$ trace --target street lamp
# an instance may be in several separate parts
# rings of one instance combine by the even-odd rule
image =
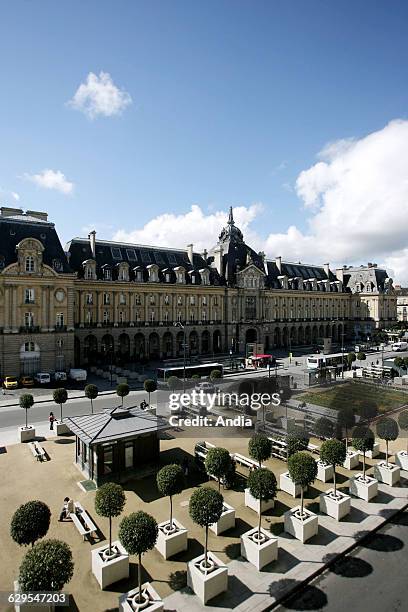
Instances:
[[[183,395],[185,392],[185,387],[186,367],[186,331],[185,326],[180,322],[182,321],[178,321],[174,323],[175,328],[176,327],[180,327],[183,331]]]
[[[331,324],[340,322],[341,326],[341,350],[342,356],[341,371],[341,375],[342,379],[344,379],[344,334],[345,336],[344,327],[344,321],[334,320],[330,322],[333,323]]]

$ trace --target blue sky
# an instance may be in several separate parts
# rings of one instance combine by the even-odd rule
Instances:
[[[381,132],[391,120],[407,118],[407,2],[392,1],[219,1],[52,1],[3,3],[0,27],[0,63],[3,87],[0,99],[0,201],[5,204],[15,204],[11,192],[18,193],[21,207],[47,210],[65,240],[95,225],[100,236],[110,238],[118,232],[138,232],[152,219],[164,213],[184,215],[197,203],[205,216],[234,205],[247,208],[256,203],[263,204],[250,218],[249,230],[263,244],[270,234],[285,234],[291,225],[307,236],[315,214],[295,185],[300,173],[316,166],[319,152],[327,143],[352,138],[358,141],[373,132]],[[67,104],[91,71],[98,76],[101,71],[109,74],[115,86],[127,92],[132,101],[119,115],[89,117]],[[62,173],[73,186],[70,194],[38,186],[31,177],[47,169]],[[393,256],[392,251],[379,248],[379,257]],[[281,247],[292,248],[288,239]]]

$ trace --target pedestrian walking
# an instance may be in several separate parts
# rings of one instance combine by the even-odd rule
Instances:
[[[54,425],[55,417],[53,413],[54,412],[50,412],[49,418],[50,430],[52,430],[54,429]]]

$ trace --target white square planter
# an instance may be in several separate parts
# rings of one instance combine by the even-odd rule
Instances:
[[[356,451],[352,450],[348,450],[347,453],[346,458],[343,464],[343,468],[350,470],[358,468],[360,462],[359,453]]]
[[[162,522],[158,526],[158,538],[155,546],[164,558],[167,559],[180,552],[188,550],[188,531],[184,527],[177,519],[173,518],[172,523],[176,528],[173,532],[169,530],[169,521]]]
[[[27,427],[23,426],[18,428],[18,430],[19,438],[20,442],[27,442],[33,440],[36,436],[36,432],[34,427],[30,426]]]
[[[138,596],[138,587],[119,597],[119,612],[133,612],[137,611],[150,612],[162,612],[164,609],[164,605],[162,600],[156,591],[149,582],[142,583],[142,592],[149,600],[149,605],[141,607],[134,605],[133,599]]]
[[[394,486],[396,484],[400,481],[400,467],[389,462],[387,467],[385,460],[374,465],[374,476],[377,480],[386,484],[390,486]]]
[[[378,482],[375,478],[366,475],[366,481],[361,480],[363,476],[361,473],[350,479],[350,483],[349,490],[350,494],[360,498],[368,502],[377,495],[378,491]]]
[[[402,470],[407,471],[408,471],[408,455],[407,451],[400,451],[395,454],[395,464],[399,466]]]
[[[350,513],[351,505],[351,500],[350,496],[337,490],[336,495],[336,499],[329,494],[334,492],[334,489],[329,489],[327,492],[320,495],[320,512],[332,517],[338,521]]]
[[[305,516],[307,517],[302,519],[296,515],[300,510],[300,506],[297,506],[284,513],[284,531],[288,533],[297,539],[304,543],[318,533],[318,516],[308,510],[304,509]]]
[[[32,605],[25,603],[21,604],[15,604],[14,607],[15,612],[21,612],[27,610],[34,612],[55,612],[55,606],[44,605],[38,604],[40,605]],[[19,592],[19,585],[18,581],[14,581],[14,592]]]
[[[295,485],[289,475],[289,472],[285,472],[280,475],[280,489],[286,492],[294,497],[300,496],[301,492],[301,485]]]
[[[376,457],[380,454],[380,444],[378,443],[374,443],[373,450],[371,451],[367,451],[365,456],[371,459],[372,459]]]
[[[217,535],[219,535],[224,532],[235,527],[235,509],[231,506],[225,502],[223,504],[224,509],[222,514],[219,520],[215,523],[210,525],[210,529]]]
[[[71,433],[71,431],[67,423],[59,421],[54,422],[54,429],[56,433],[57,436],[61,435],[65,435]]]
[[[112,546],[117,552],[117,556],[110,559],[105,560],[102,553],[107,550],[109,544],[92,550],[91,552],[92,560],[92,571],[102,590],[103,589],[118,581],[129,577],[129,556],[123,546],[119,541],[112,542]]]
[[[278,555],[278,541],[276,537],[271,536],[265,529],[261,528],[261,533],[265,539],[260,545],[255,538],[258,533],[258,528],[254,528],[249,531],[244,533],[241,537],[241,556],[245,558],[259,570],[270,563],[276,560]]]
[[[316,461],[318,469],[317,476],[317,480],[319,480],[323,482],[327,482],[333,479],[334,470],[332,465],[328,464],[325,463],[319,460]]]
[[[204,560],[203,554],[190,561],[187,566],[187,584],[195,593],[204,605],[211,599],[227,590],[228,586],[228,568],[212,552],[208,552],[208,557],[213,566],[213,570],[204,572],[200,569],[200,565]]]
[[[245,505],[255,511],[259,514],[259,510],[261,505],[261,512],[263,513],[270,509],[274,508],[274,498],[267,501],[263,500],[262,503],[259,499],[254,498],[250,492],[249,488],[245,488]]]

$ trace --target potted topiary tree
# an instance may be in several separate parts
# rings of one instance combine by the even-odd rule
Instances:
[[[144,389],[148,394],[148,404],[150,408],[150,395],[157,390],[157,382],[154,380],[150,379],[146,379],[144,382]]]
[[[126,500],[125,493],[120,485],[112,482],[103,484],[96,492],[95,499],[95,510],[98,515],[109,519],[109,542],[108,547],[104,546],[91,550],[92,560],[92,571],[102,589],[111,584],[125,578],[129,578],[129,556],[119,541],[112,542],[112,518],[118,516],[122,513]]]
[[[366,476],[366,453],[368,450],[372,450],[374,442],[374,436],[372,431],[365,426],[360,425],[353,430],[352,439],[354,448],[363,454],[363,472],[356,475],[352,478],[350,480],[349,492],[354,495],[367,501],[368,501],[377,495],[378,489],[378,480],[370,476]]]
[[[10,527],[10,535],[15,542],[20,545],[29,545],[34,546],[35,542],[46,535],[49,529],[51,514],[49,507],[44,502],[35,500],[27,502],[19,507],[13,515]]]
[[[205,605],[209,600],[227,589],[228,575],[228,568],[212,552],[208,552],[208,529],[210,525],[216,523],[220,518],[223,511],[223,497],[220,492],[208,487],[202,487],[194,491],[190,499],[189,506],[189,512],[193,521],[200,526],[205,528],[205,537],[204,554],[200,555],[189,562],[187,568],[187,584],[196,594]]]
[[[96,385],[92,384],[87,384],[89,385],[86,385],[84,390],[86,398],[90,399],[91,405],[91,412],[93,415],[93,400],[97,398],[99,393],[98,388]]]
[[[20,442],[26,442],[35,439],[35,428],[28,424],[28,411],[34,404],[34,397],[30,394],[24,394],[20,396],[19,403],[20,407],[25,410],[25,426],[19,427],[19,434]]]
[[[253,460],[258,462],[259,468],[263,467],[262,462],[267,460],[271,457],[272,451],[272,442],[266,435],[259,433],[251,437],[248,442],[248,454]],[[245,505],[258,513],[260,505],[259,499],[253,497],[250,491],[249,482],[248,480],[248,485],[245,489]],[[273,507],[274,502],[272,497],[268,500],[264,500],[263,505],[263,512]]]
[[[124,399],[129,393],[130,389],[128,384],[126,383],[119,383],[116,388],[116,393],[121,399],[121,405],[122,409],[124,405]]]
[[[233,469],[233,461],[227,449],[220,447],[213,447],[208,450],[204,462],[206,471],[209,476],[218,480],[218,490],[220,491],[222,481],[225,487]],[[219,520],[210,526],[210,528],[217,536],[227,530],[235,527],[235,509],[224,501],[223,504],[223,511]]]
[[[66,388],[58,388],[54,390],[53,395],[54,402],[60,406],[60,420],[55,422],[55,427],[57,435],[63,435],[71,432],[67,424],[63,422],[63,404],[67,403],[68,395]]]
[[[278,541],[267,530],[263,529],[261,523],[264,504],[274,500],[277,492],[277,482],[274,474],[266,468],[261,468],[250,473],[248,480],[248,484],[251,495],[258,503],[258,527],[250,530],[241,536],[241,555],[253,564],[259,570],[277,558]]]
[[[338,520],[349,514],[351,506],[351,500],[350,496],[338,491],[336,485],[336,466],[343,466],[346,456],[346,449],[345,445],[342,441],[335,439],[331,439],[323,442],[320,448],[320,459],[326,464],[332,466],[334,484],[333,488],[320,495],[320,511]]]
[[[65,542],[54,539],[50,539],[37,543],[25,555],[19,569],[19,578],[14,584],[16,590],[20,590],[23,592],[50,592],[61,591],[66,584],[70,581],[73,575],[74,565],[70,548]],[[49,606],[36,607],[37,610],[49,610]]]
[[[315,435],[319,438],[323,440],[327,439],[332,438],[334,431],[334,424],[332,420],[326,417],[319,417],[315,422],[313,428]]]
[[[346,454],[346,458],[344,464],[344,468],[349,470],[357,468],[359,465],[359,453],[355,450],[349,449],[348,442],[348,433],[351,428],[354,427],[356,419],[354,411],[351,406],[346,405],[341,408],[338,412],[338,424],[340,431],[340,436],[342,436],[344,431],[345,438]]]
[[[308,510],[304,509],[304,489],[315,481],[317,473],[317,465],[315,460],[312,456],[305,452],[300,451],[294,454],[289,458],[288,463],[289,474],[293,483],[301,488],[301,498],[300,505],[287,511],[284,516],[284,529],[293,536],[303,542],[303,543],[318,533],[318,519],[317,515]]]
[[[222,378],[222,373],[220,370],[216,369],[215,369],[211,371],[210,375],[210,379],[213,383],[218,380]]]
[[[389,451],[388,446],[390,441],[394,441],[398,438],[399,430],[397,422],[393,419],[389,417],[384,417],[377,423],[376,428],[377,436],[381,439],[385,440],[386,446],[386,456],[385,461],[382,461],[374,465],[374,475],[376,479],[390,486],[393,486],[399,482],[400,478],[400,467],[394,464],[388,462]]]
[[[296,453],[307,450],[310,439],[308,432],[304,429],[295,424],[292,423],[286,437],[287,451],[287,460]],[[301,488],[292,481],[289,471],[287,471],[280,474],[280,489],[295,497],[299,496],[301,493]]]
[[[158,537],[156,547],[165,559],[166,559],[182,551],[187,550],[188,544],[188,532],[180,522],[173,517],[173,507],[172,500],[173,496],[179,494],[183,491],[185,484],[185,479],[183,470],[181,466],[176,464],[172,464],[163,467],[158,473],[156,479],[158,489],[161,494],[169,497],[170,505],[170,516],[169,521],[164,521],[158,525]]]
[[[408,433],[407,434],[407,449],[396,452],[396,464],[402,469],[408,471]],[[403,410],[405,411],[400,412],[398,416],[398,424],[401,430],[405,432],[408,432],[408,410]]]
[[[120,597],[120,610],[127,611],[134,611],[142,609],[149,612],[153,611],[163,610],[163,605],[159,596],[155,590],[149,582],[142,583],[142,555],[148,551],[154,548],[158,535],[158,526],[156,520],[150,515],[142,511],[137,511],[122,519],[119,528],[119,539],[122,545],[129,554],[138,556],[138,587]]]

